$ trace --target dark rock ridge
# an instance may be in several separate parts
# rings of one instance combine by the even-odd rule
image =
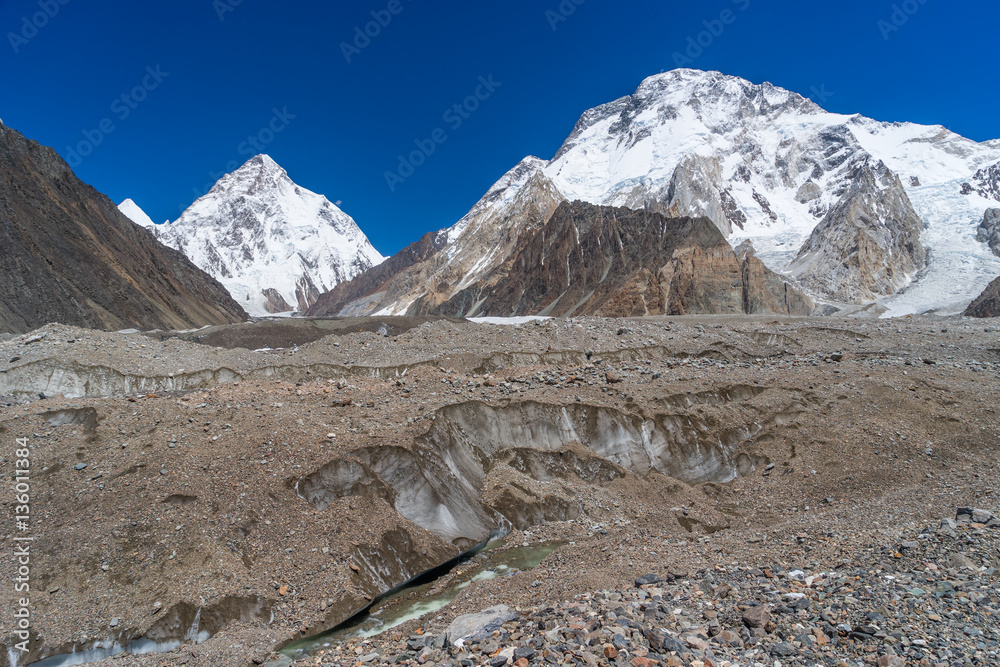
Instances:
[[[987,243],[995,255],[1000,256],[1000,209],[994,208],[986,211],[984,219],[977,230],[977,240],[982,243]]]
[[[966,193],[970,194],[974,191],[986,198],[1000,201],[1000,163],[996,163],[988,167],[978,170],[972,179],[974,185],[964,189]]]
[[[0,285],[0,331],[23,333],[53,322],[98,329],[182,329],[247,320],[246,314],[219,283],[193,265],[184,255],[159,243],[150,232],[129,221],[108,198],[80,181],[55,151],[31,141],[13,129],[0,125],[0,271],[5,278]]]
[[[987,288],[968,308],[963,315],[970,317],[987,318],[1000,317],[1000,278],[996,278]]]
[[[925,225],[914,209],[898,176],[880,162],[867,160],[858,167],[849,189],[822,220],[805,243],[789,269],[803,285],[818,294],[836,301],[850,303],[864,303],[898,292],[926,263],[926,254],[919,237]]]
[[[561,204],[543,227],[525,236],[510,258],[487,276],[440,305],[430,306],[422,299],[410,306],[411,313],[459,316],[516,316],[531,315],[576,316],[584,315],[617,316],[764,313],[808,316],[814,308],[810,299],[769,270],[754,256],[740,260],[710,218],[667,218],[654,212],[597,206],[581,202]]]

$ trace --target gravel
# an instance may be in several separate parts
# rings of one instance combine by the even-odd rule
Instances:
[[[567,542],[533,571],[470,585],[449,607],[370,642],[340,649],[381,664],[414,652],[404,646],[419,628],[436,638],[455,617],[504,604],[520,615],[507,638],[490,637],[497,649],[465,659],[487,665],[509,647],[535,650],[532,664],[546,660],[546,644],[526,647],[544,622],[579,616],[604,635],[586,651],[614,664],[682,656],[650,647],[646,633],[616,621],[619,606],[696,657],[703,641],[717,658],[737,664],[868,664],[893,652],[914,664],[995,664],[996,593],[990,569],[1000,566],[994,529],[971,524],[1000,506],[998,390],[1000,333],[980,322],[913,318],[900,321],[705,317],[619,321],[594,318],[503,326],[428,321],[389,337],[369,331],[332,335],[295,347],[244,331],[239,339],[267,344],[269,351],[218,348],[156,334],[96,332],[53,325],[36,334],[0,340],[0,383],[30,367],[49,383],[76,372],[93,392],[114,372],[147,382],[139,391],[72,397],[47,385],[0,397],[0,466],[11,472],[15,437],[30,437],[32,446],[34,619],[39,655],[176,625],[185,630],[199,608],[212,639],[159,656],[118,656],[106,665],[250,665],[275,660],[274,648],[332,627],[387,589],[458,554],[459,548],[398,514],[389,495],[360,488],[319,510],[297,494],[297,482],[327,465],[373,449],[425,452],[428,429],[454,404],[592,406],[643,421],[667,416],[698,425],[706,443],[723,430],[742,433],[739,450],[756,462],[732,481],[687,484],[657,473],[640,475],[575,448],[565,450],[605,476],[561,468],[535,469],[513,457],[496,462],[480,489],[484,502],[528,509],[509,543]],[[156,382],[223,368],[233,373],[167,391]],[[0,551],[11,552],[15,530],[10,496],[0,519]],[[775,628],[748,628],[743,615],[765,603]],[[0,608],[14,607],[13,587],[0,588]],[[13,578],[13,559],[0,559],[0,577]],[[449,649],[442,649],[440,663],[462,663]],[[0,636],[7,643],[12,625],[0,618]],[[644,613],[660,589],[652,623]]]

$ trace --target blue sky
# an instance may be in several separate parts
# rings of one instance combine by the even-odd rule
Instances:
[[[0,0],[0,21],[5,37],[0,49],[0,119],[71,160],[79,177],[117,201],[131,196],[157,221],[173,219],[225,172],[257,152],[249,136],[301,185],[342,203],[384,255],[458,220],[503,173],[528,154],[550,159],[584,110],[632,92],[643,78],[672,68],[699,34],[705,47],[684,65],[771,82],[810,97],[832,111],[941,125],[976,140],[1000,138],[1000,98],[994,45],[1000,7],[994,0],[973,2],[850,0],[822,3],[757,0],[663,1],[547,0],[492,3],[445,0],[340,0],[330,3],[287,0],[278,7],[262,0],[175,0],[158,4],[115,0]],[[433,139],[447,137],[406,180],[387,185],[386,172],[399,169],[398,157]],[[475,112],[445,117],[445,112],[478,91],[481,99]],[[355,40],[357,30],[378,19],[384,24],[367,26],[374,38]],[[82,142],[87,156],[71,155]]]

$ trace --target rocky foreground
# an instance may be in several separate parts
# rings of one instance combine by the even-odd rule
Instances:
[[[104,333],[58,326],[0,341],[0,462],[9,473],[16,438],[30,438],[33,469],[32,654],[17,664],[143,637],[169,652],[109,657],[101,665],[214,667],[288,663],[275,652],[291,642],[332,629],[379,594],[509,526],[511,546],[562,543],[538,568],[471,584],[446,607],[367,641],[356,640],[298,660],[303,665],[404,662],[430,664],[651,664],[878,664],[996,664],[998,535],[991,522],[1000,505],[999,424],[1000,331],[992,321],[723,318],[574,319],[500,326],[450,320],[276,321],[182,333]],[[506,605],[500,626],[462,644],[444,637],[455,618]],[[10,553],[16,532],[13,497],[5,496],[0,523],[0,552]],[[13,624],[0,616],[0,644],[11,646]],[[1,588],[0,609],[15,607],[13,587]],[[951,525],[957,507],[986,508]],[[0,577],[14,577],[14,560],[2,558]]]
[[[908,665],[994,665],[1000,663],[1000,573],[994,565],[1000,546],[1000,520],[984,510],[959,509],[958,520],[946,518],[900,542],[890,542],[859,559],[845,559],[836,570],[789,569],[779,564],[762,568],[720,563],[697,571],[666,571],[637,578],[633,588],[582,594],[565,601],[514,610],[502,605],[458,618],[448,624],[430,622],[417,627],[411,636],[384,641],[354,640],[297,663],[319,665],[395,664],[412,665],[478,665],[527,667],[532,664],[728,667],[742,665],[877,665],[881,667],[904,667]],[[803,544],[814,542],[814,535],[795,536]]]

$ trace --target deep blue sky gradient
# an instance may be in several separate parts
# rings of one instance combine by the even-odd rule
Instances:
[[[175,0],[156,4],[119,0],[40,0],[59,10],[36,34],[24,28],[23,18],[42,11],[37,0],[1,0],[0,119],[65,156],[106,118],[115,128],[76,168],[77,175],[117,201],[132,196],[156,221],[174,219],[226,169],[249,158],[239,145],[268,125],[275,108],[297,116],[264,148],[299,184],[341,202],[385,255],[459,219],[496,179],[528,154],[550,159],[584,110],[632,92],[643,78],[675,67],[674,56],[728,8],[735,18],[689,65],[774,83],[813,98],[831,111],[941,125],[978,141],[1000,138],[1000,97],[994,50],[1000,7],[995,1],[955,2],[908,0],[906,21],[886,39],[878,21],[892,21],[895,3],[869,0],[810,3],[770,0],[711,0],[707,2],[585,0],[553,31],[550,11],[559,11],[560,0],[490,2],[399,0],[402,11],[348,64],[339,47],[390,0],[342,0],[327,2],[243,0],[220,17],[219,4],[238,0]],[[413,175],[391,193],[383,174],[438,127],[449,137]],[[478,76],[491,76],[503,85],[454,132],[441,115],[476,90]],[[123,105],[111,103],[143,82],[148,66],[170,73],[121,121]],[[9,33],[33,35],[26,41],[12,45]]]

